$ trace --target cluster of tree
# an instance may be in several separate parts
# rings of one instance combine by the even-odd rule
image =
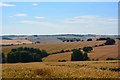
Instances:
[[[11,63],[24,62],[41,62],[43,57],[44,57],[48,56],[47,52],[44,50],[37,49],[33,48],[29,48],[25,47],[26,48],[21,47],[20,48],[14,49],[11,50],[7,55],[6,62]]]
[[[89,59],[88,56],[87,52],[84,52],[84,55],[83,52],[79,49],[74,49],[71,55],[71,61],[84,61]]]
[[[111,39],[109,37],[107,38],[101,38],[95,40],[97,41],[106,40]]]
[[[87,47],[83,47],[83,51],[86,52],[90,52],[94,49],[90,46],[85,46]]]
[[[63,41],[61,42],[75,42],[76,41],[77,42],[82,41],[80,39],[76,38],[59,38],[58,39]]]
[[[105,43],[105,45],[114,45],[115,44],[115,40],[113,39],[107,39]]]

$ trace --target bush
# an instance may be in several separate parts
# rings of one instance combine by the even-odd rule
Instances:
[[[120,58],[108,58],[105,60],[120,60]]]
[[[69,42],[69,40],[66,41]]]
[[[71,55],[71,61],[83,61],[84,59],[83,54],[80,50],[74,49],[72,54]]]
[[[114,45],[115,44],[115,40],[113,39],[108,39],[105,43],[105,45]]]
[[[99,46],[104,46],[104,44],[99,44]]]
[[[87,39],[87,41],[92,41],[91,37],[90,39]]]
[[[47,52],[44,50],[41,51],[40,49],[29,48],[25,47],[26,48],[21,47],[20,48],[14,49],[12,49],[7,55],[7,62],[10,63],[24,62],[37,62],[35,61],[39,62],[43,61],[41,59],[44,57],[48,56]]]
[[[64,50],[61,50],[60,53],[64,53]]]
[[[58,60],[58,62],[66,62],[66,60]]]
[[[70,52],[70,50],[65,50],[65,52]]]
[[[93,46],[96,47],[98,47],[98,45]]]
[[[85,52],[90,52],[94,49],[92,47],[88,46],[86,47],[84,47],[83,50]]]

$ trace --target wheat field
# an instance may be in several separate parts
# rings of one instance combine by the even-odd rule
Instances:
[[[79,61],[77,62],[42,62],[28,63],[24,63],[8,64],[3,64],[2,67],[2,77],[5,78],[119,78],[119,76],[118,72],[120,69],[118,66],[118,61]]]

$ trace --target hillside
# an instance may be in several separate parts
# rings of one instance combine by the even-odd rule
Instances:
[[[14,49],[20,47],[27,47],[34,48],[38,48],[42,50],[42,49],[45,50],[50,54],[54,52],[57,52],[63,50],[69,50],[77,48],[81,48],[85,46],[93,46],[101,44],[105,42],[106,41],[92,41],[88,42],[84,41],[86,42],[66,42],[52,43],[47,43],[33,44],[26,44],[18,45],[8,46],[4,46],[2,47],[2,51],[3,51],[5,55],[12,49]]]
[[[93,51],[89,53],[88,54],[88,55],[90,58],[91,59],[97,60],[95,59],[102,60],[106,60],[108,58],[112,58],[110,57],[114,58],[118,57],[118,45],[109,45],[111,46],[107,46],[95,47]],[[65,52],[67,53],[54,54],[47,57],[43,59],[45,62],[57,62],[59,60],[63,60],[70,61],[71,59],[71,53],[73,52]]]

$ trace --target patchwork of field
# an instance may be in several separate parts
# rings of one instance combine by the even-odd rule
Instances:
[[[104,41],[94,41],[90,42],[71,42],[67,43],[67,42],[62,43],[64,42],[56,43],[48,43],[32,44],[19,45],[13,46],[3,46],[2,50],[5,54],[5,55],[12,49],[20,47],[29,47],[38,48],[42,50],[43,49],[45,50],[50,54],[54,52],[57,52],[63,50],[69,50],[77,48],[77,49],[80,48],[84,47],[85,46],[93,46],[98,45],[104,43]],[[117,40],[115,45],[111,45],[105,46],[94,47],[92,52],[88,53],[88,56],[90,57],[91,61],[92,59],[97,60],[106,60],[108,58],[117,58],[118,56],[118,43]],[[63,53],[55,54],[50,55],[42,60],[46,62],[52,62],[50,61],[54,62],[57,62],[59,60],[63,60],[70,61],[71,59],[71,53],[73,52],[67,52]]]
[[[24,44],[32,44],[32,42],[28,40],[1,40],[0,42],[2,42],[1,45],[9,45],[14,44],[12,45]]]
[[[77,62],[42,62],[28,63],[24,63],[8,64],[3,64],[2,67],[2,77],[5,78],[119,78],[119,76],[118,72],[120,69],[118,66],[118,61],[79,61]]]
[[[42,49],[45,50],[50,54],[54,52],[57,52],[63,50],[69,50],[77,48],[77,49],[80,48],[84,47],[85,46],[93,46],[101,44],[105,42],[106,41],[94,41],[88,42],[84,41],[86,42],[66,42],[52,43],[47,43],[33,44],[26,44],[22,45],[8,46],[3,46],[2,48],[2,52],[3,50],[4,54],[6,54],[12,49],[14,49],[20,47],[27,47],[34,48],[38,48],[42,50]]]
[[[106,60],[108,58],[118,58],[118,45],[112,45],[108,46],[105,46],[95,47],[93,51],[89,53],[88,54],[88,55],[91,60],[95,59],[93,60]],[[43,61],[48,62],[58,62],[58,60],[62,60],[71,61],[71,53],[73,52],[65,52],[67,53],[63,53],[50,55],[47,57],[43,59]]]

